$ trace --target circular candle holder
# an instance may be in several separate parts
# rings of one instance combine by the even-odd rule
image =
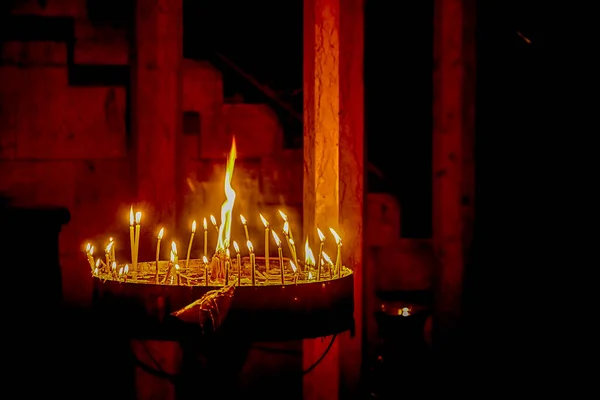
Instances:
[[[289,258],[284,258],[284,272],[282,276],[278,257],[270,257],[268,270],[265,257],[255,257],[254,282],[252,286],[252,265],[249,257],[243,257],[239,267],[235,258],[227,262],[210,262],[206,265],[199,259],[178,260],[178,271],[170,261],[164,261],[156,262],[140,262],[134,270],[119,274],[124,265],[118,265],[116,270],[97,272],[94,276],[94,302],[110,319],[118,324],[121,331],[126,330],[137,337],[160,339],[173,339],[202,328],[195,318],[176,318],[177,312],[190,306],[209,293],[228,292],[214,307],[221,330],[235,332],[252,341],[268,341],[291,340],[326,336],[353,329],[353,272],[343,266],[339,272],[324,266],[320,272],[314,267],[298,266],[296,271],[292,270]]]

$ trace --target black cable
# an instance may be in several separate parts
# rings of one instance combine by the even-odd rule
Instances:
[[[168,373],[163,370],[146,345],[142,343],[142,346],[155,367],[150,366],[140,360],[133,350],[131,353],[135,363],[138,366],[144,371],[159,378],[168,380],[174,383],[181,374],[172,374]],[[337,337],[337,334],[335,334],[321,356],[308,368],[301,373],[305,375],[313,371],[326,357],[333,345]],[[261,351],[276,353],[295,354],[302,354],[299,352],[258,346],[252,348]]]

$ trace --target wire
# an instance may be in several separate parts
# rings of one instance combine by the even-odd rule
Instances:
[[[165,372],[146,345],[142,343],[144,350],[154,365],[153,367],[141,361],[133,351],[131,353],[135,363],[138,366],[144,371],[156,377],[174,382],[179,378],[180,374],[172,374]],[[306,375],[313,371],[325,358],[331,349],[337,337],[337,334],[335,334],[321,356],[309,367],[306,370],[302,371],[302,375]],[[251,347],[256,350],[267,352],[299,355],[302,352],[298,352],[280,349],[265,347],[258,347]]]

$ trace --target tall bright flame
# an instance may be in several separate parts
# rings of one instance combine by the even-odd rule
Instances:
[[[314,266],[316,265],[315,260],[315,258],[312,250],[309,245],[307,237],[305,244],[305,264],[308,265]]]
[[[235,202],[236,194],[231,185],[236,157],[237,157],[237,153],[235,137],[233,137],[230,153],[227,160],[225,177],[224,182],[224,188],[226,199],[222,205],[221,210],[221,224],[219,228],[219,233],[216,251],[224,251],[229,248],[232,219],[232,210]]]

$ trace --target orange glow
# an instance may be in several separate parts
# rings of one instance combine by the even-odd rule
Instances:
[[[277,247],[281,247],[282,242],[281,241],[279,237],[278,236],[275,231],[272,231],[272,234],[277,246]]]
[[[161,240],[162,240],[162,239],[164,235],[164,228],[165,227],[161,228],[157,236],[158,239]]]
[[[216,252],[224,251],[229,248],[232,219],[232,210],[235,202],[236,194],[231,185],[237,153],[235,138],[233,136],[231,150],[227,160],[226,170],[224,182],[224,188],[226,199],[221,208],[221,225],[219,228],[219,234]]]
[[[313,252],[309,245],[308,239],[307,237],[305,244],[305,264],[314,266],[315,264],[315,260]]]

